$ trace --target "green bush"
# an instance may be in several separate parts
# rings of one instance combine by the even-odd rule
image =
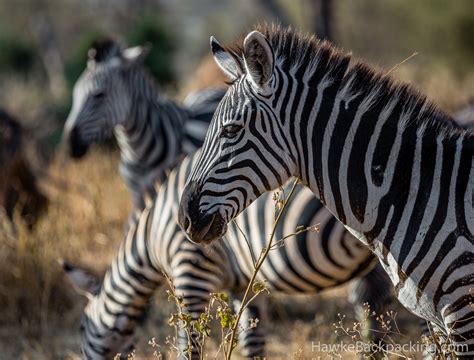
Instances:
[[[70,90],[86,66],[88,50],[93,42],[98,38],[108,36],[119,39],[124,37],[126,46],[132,46],[148,44],[151,48],[144,64],[156,78],[160,84],[167,85],[175,80],[174,72],[172,66],[173,41],[166,29],[157,19],[145,17],[140,19],[134,24],[130,26],[130,31],[124,34],[108,34],[99,30],[93,30],[85,33],[65,63],[65,75],[68,86]]]
[[[166,85],[175,80],[174,71],[171,65],[172,64],[173,42],[171,35],[166,29],[164,25],[158,19],[150,17],[146,17],[141,19],[131,27],[131,31],[125,36],[128,45],[132,46],[137,45],[149,44],[151,47],[150,52],[146,59],[145,64],[152,74],[156,77],[160,84]]]
[[[0,73],[13,72],[20,74],[26,75],[31,71],[35,63],[35,59],[36,55],[32,45],[27,41],[17,36],[11,36],[7,34],[2,34],[0,37]]]

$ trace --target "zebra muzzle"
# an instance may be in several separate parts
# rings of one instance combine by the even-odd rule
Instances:
[[[209,213],[204,213],[199,210],[199,191],[198,187],[195,183],[191,182],[183,193],[182,196],[178,216],[178,221],[180,226],[190,240],[195,243],[202,243],[207,244],[219,238],[224,235],[227,229],[227,224],[219,212]]]
[[[69,152],[70,156],[74,158],[80,158],[84,156],[87,152],[88,148],[88,145],[83,142],[80,137],[78,130],[74,127],[66,136],[66,140],[68,144]]]
[[[183,223],[183,229],[187,236],[191,241],[195,243],[199,243],[208,244],[216,240],[225,234],[226,230],[226,225],[220,214],[216,212],[217,213],[203,215],[199,220],[199,222],[193,225],[189,218],[185,219]]]

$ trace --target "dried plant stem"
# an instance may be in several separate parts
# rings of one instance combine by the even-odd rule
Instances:
[[[246,242],[249,249],[251,255],[252,261],[253,266],[255,267],[257,261],[252,246],[251,246],[247,236],[246,235],[239,225],[237,221],[234,219],[233,221],[235,225],[244,238]]]
[[[168,284],[170,289],[169,292],[169,297],[173,298],[175,302],[180,320],[185,317],[183,311],[183,306],[182,302],[180,298],[176,293],[174,285],[172,280],[168,274],[163,270],[162,273]],[[191,331],[189,326],[182,326],[182,328],[186,332],[187,338],[187,353],[188,359],[192,359],[192,336]],[[176,339],[178,339],[178,346],[177,348],[178,352],[178,356],[181,350],[179,347],[179,332],[180,328],[176,327]]]
[[[390,74],[395,71],[402,65],[413,58],[414,57],[418,55],[418,54],[419,53],[415,52],[410,55],[410,56],[406,58],[402,61],[401,62],[396,64],[389,70],[388,70],[386,74]]]
[[[226,360],[230,360],[234,348],[234,344],[240,320],[243,312],[249,304],[257,296],[253,296],[248,300],[251,291],[255,282],[256,277],[266,258],[269,252],[272,248],[272,243],[275,236],[277,226],[285,210],[289,200],[290,200],[300,180],[296,178],[287,198],[284,200],[273,225],[272,230],[270,237],[269,242],[266,247],[263,248],[261,253],[256,263],[254,270],[244,294],[242,299],[240,308],[237,314],[233,325],[231,330],[230,339],[230,346],[228,351],[226,354]]]

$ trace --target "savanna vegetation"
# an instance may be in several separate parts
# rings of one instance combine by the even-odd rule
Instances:
[[[27,158],[40,179],[39,185],[49,199],[49,210],[32,231],[23,226],[17,213],[18,231],[15,235],[5,222],[0,221],[0,359],[73,359],[79,357],[80,340],[79,323],[86,300],[74,290],[64,276],[59,260],[64,259],[90,269],[98,275],[104,274],[123,237],[125,221],[130,207],[130,197],[118,173],[118,154],[113,142],[105,146],[98,146],[79,163],[68,159],[61,144],[61,131],[70,107],[72,86],[86,64],[87,51],[92,40],[99,35],[113,36],[130,45],[149,44],[151,48],[146,64],[164,92],[180,100],[189,91],[223,81],[214,77],[215,66],[207,60],[209,35],[216,35],[222,42],[229,41],[258,21],[276,20],[266,1],[244,2],[203,0],[199,2],[175,1],[117,1],[8,0],[0,2],[0,106],[15,114],[27,130]],[[474,6],[471,0],[446,1],[440,0],[404,1],[351,0],[332,0],[331,39],[339,46],[393,74],[396,78],[412,83],[450,113],[474,98]],[[331,343],[358,341],[359,329],[354,323],[354,311],[346,299],[347,286],[316,296],[286,297],[269,295],[271,304],[266,320],[268,352],[271,358],[305,358],[327,356],[327,352],[312,348],[312,342]],[[167,354],[175,329],[167,323],[171,314],[177,311],[164,289],[157,293],[149,316],[137,334],[136,358],[153,358],[156,351]],[[309,31],[320,31],[321,15],[315,2],[280,0],[274,2],[285,17],[279,20]],[[420,340],[419,321],[394,301],[393,314],[385,315],[384,321],[389,321],[394,343]],[[219,348],[219,324],[215,320],[212,326],[214,337],[207,343],[209,357]],[[354,352],[340,353],[342,359],[354,359]]]

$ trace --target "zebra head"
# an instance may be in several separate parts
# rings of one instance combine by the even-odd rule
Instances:
[[[215,39],[211,37],[211,50],[218,65],[233,82],[216,110],[205,140],[201,154],[189,177],[181,199],[179,211],[179,223],[190,239],[195,242],[209,243],[225,234],[228,222],[234,218],[263,193],[284,184],[294,173],[295,167],[287,145],[283,128],[276,118],[275,94],[279,86],[283,86],[275,69],[275,55],[271,44],[263,34],[257,31],[253,31],[245,37],[240,56],[236,50],[223,48]]]
[[[109,39],[97,40],[89,50],[87,67],[83,72],[74,86],[73,93],[73,105],[65,124],[64,139],[68,145],[71,156],[80,157],[84,155],[91,144],[101,142],[112,137],[114,128],[124,123],[129,115],[132,101],[127,80],[130,67],[141,64],[147,52],[145,48],[139,46],[125,49],[121,49],[118,43]]]
[[[81,320],[81,337],[82,335],[81,348],[82,358],[89,359],[108,359],[115,358],[115,354],[120,354],[120,359],[127,359],[127,355],[133,351],[133,332],[134,324],[130,320],[128,316],[113,313],[106,307],[102,298],[101,291],[102,283],[93,275],[87,271],[73,266],[63,261],[62,266],[68,278],[78,293],[87,297],[88,301],[83,313]]]

